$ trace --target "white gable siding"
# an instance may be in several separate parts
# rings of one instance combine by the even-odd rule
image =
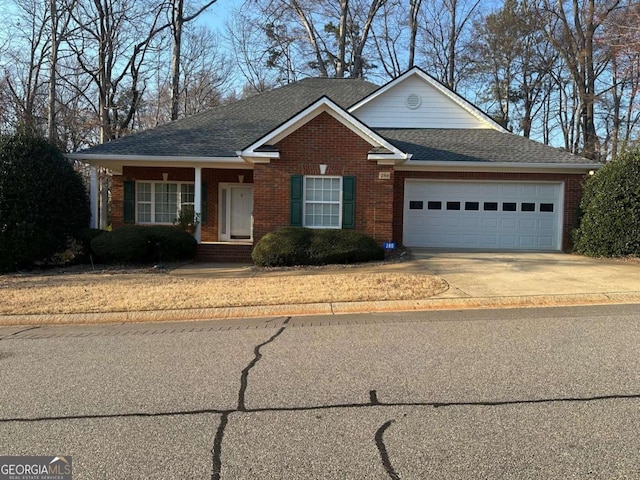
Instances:
[[[372,128],[467,128],[471,129],[484,128],[493,128],[490,124],[478,118],[453,100],[417,76],[410,76],[352,112],[354,116]],[[421,105],[416,109],[410,109],[406,104],[406,98],[412,94],[418,95],[421,99]]]

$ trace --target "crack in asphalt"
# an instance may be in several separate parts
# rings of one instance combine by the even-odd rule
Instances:
[[[231,413],[238,412],[245,413],[248,411],[245,402],[248,385],[248,377],[251,370],[258,362],[262,357],[261,348],[273,342],[283,333],[292,317],[287,317],[277,332],[268,339],[254,347],[254,357],[242,371],[240,379],[240,388],[238,394],[237,406],[235,410],[222,413],[214,441],[212,451],[212,480],[220,480],[222,464],[222,444],[226,427],[228,422],[228,418]]]
[[[384,432],[389,428],[394,421],[395,420],[391,419],[383,424],[376,432],[375,437],[375,442],[379,452],[384,467],[390,479],[395,480],[400,480],[400,477],[392,466],[386,446],[383,439]]]
[[[262,357],[260,350],[263,347],[274,341],[276,338],[282,334],[292,317],[287,317],[278,331],[267,340],[254,348],[254,357],[250,363],[242,370],[240,382],[241,384],[238,396],[237,411],[243,412],[247,411],[245,403],[246,390],[248,386],[248,376],[250,371]]]
[[[220,480],[222,467],[222,450],[225,431],[231,414],[236,413],[297,412],[318,411],[332,409],[366,408],[377,407],[429,407],[434,408],[459,407],[495,407],[515,405],[582,402],[590,402],[610,400],[640,400],[640,394],[624,394],[583,397],[568,397],[510,400],[484,401],[435,402],[383,402],[379,400],[376,390],[369,390],[369,402],[361,403],[348,403],[307,406],[247,408],[246,399],[249,375],[251,371],[263,357],[261,348],[275,341],[282,334],[289,324],[291,317],[287,317],[278,331],[265,341],[254,347],[254,357],[241,372],[237,403],[236,409],[202,409],[151,413],[143,412],[122,413],[118,414],[56,416],[28,418],[0,418],[0,424],[7,423],[99,419],[143,417],[164,417],[188,415],[211,414],[220,415],[220,419],[216,432],[212,449],[212,480]],[[391,480],[401,480],[393,466],[383,437],[385,432],[396,421],[392,418],[380,426],[376,432],[374,438],[384,469]],[[40,327],[34,326],[15,332],[7,337],[0,337],[0,340]]]
[[[222,458],[221,460],[222,445],[225,429],[228,422],[228,417],[232,411],[222,413],[216,434],[212,450],[212,474],[211,476],[212,480],[220,480],[221,476]]]
[[[7,423],[56,421],[95,419],[126,418],[135,417],[165,417],[186,415],[213,414],[221,415],[235,413],[266,413],[289,412],[309,412],[336,409],[365,408],[376,407],[429,407],[433,408],[470,407],[495,407],[516,405],[560,403],[583,403],[612,400],[640,400],[640,394],[616,394],[588,397],[576,397],[491,401],[432,402],[384,402],[348,403],[293,407],[276,407],[248,408],[241,412],[235,409],[231,410],[225,409],[201,409],[158,412],[143,412],[57,416],[37,417],[24,417],[0,418],[0,424]]]
[[[0,341],[4,339],[9,339],[27,331],[28,331],[40,328],[40,326],[29,326],[31,327],[24,328],[22,329],[5,336],[0,336]]]

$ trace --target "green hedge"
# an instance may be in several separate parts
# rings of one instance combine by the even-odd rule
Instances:
[[[67,249],[70,238],[76,236],[79,230],[87,226],[90,218],[89,199],[81,177],[64,157],[59,149],[42,138],[24,130],[11,136],[0,137],[0,272],[31,266],[37,262],[46,261],[56,254]]]
[[[384,250],[371,237],[353,230],[327,229],[311,229],[296,227],[285,227],[269,233],[260,240],[253,249],[252,258],[255,264],[261,266],[283,266],[341,264],[371,261],[384,259]]]
[[[108,263],[148,263],[164,261],[173,261],[191,259],[195,256],[197,243],[192,235],[174,226],[153,226],[131,225],[118,228],[110,232],[106,232],[95,237],[90,241],[91,249],[100,261]]]
[[[618,257],[623,256],[640,256],[640,149],[622,154],[615,160],[608,163],[587,180],[584,186],[583,196],[580,205],[580,227],[574,232],[574,248],[576,252],[590,256]]]

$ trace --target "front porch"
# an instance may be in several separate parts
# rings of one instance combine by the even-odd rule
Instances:
[[[144,167],[123,165],[120,174],[114,174],[113,183],[110,223],[114,229],[126,224],[172,224],[183,208],[190,207],[199,221],[194,235],[199,244],[213,244],[219,248],[227,243],[245,245],[240,250],[245,252],[244,257],[248,258],[247,249],[253,245],[253,182],[251,170],[223,168],[210,168]],[[210,246],[202,250],[212,250]]]

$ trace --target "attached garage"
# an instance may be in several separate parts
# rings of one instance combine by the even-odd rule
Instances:
[[[527,250],[556,251],[562,249],[563,184],[559,182],[491,182],[424,180],[406,179],[404,188],[403,243],[410,247],[451,248],[487,250]]]

